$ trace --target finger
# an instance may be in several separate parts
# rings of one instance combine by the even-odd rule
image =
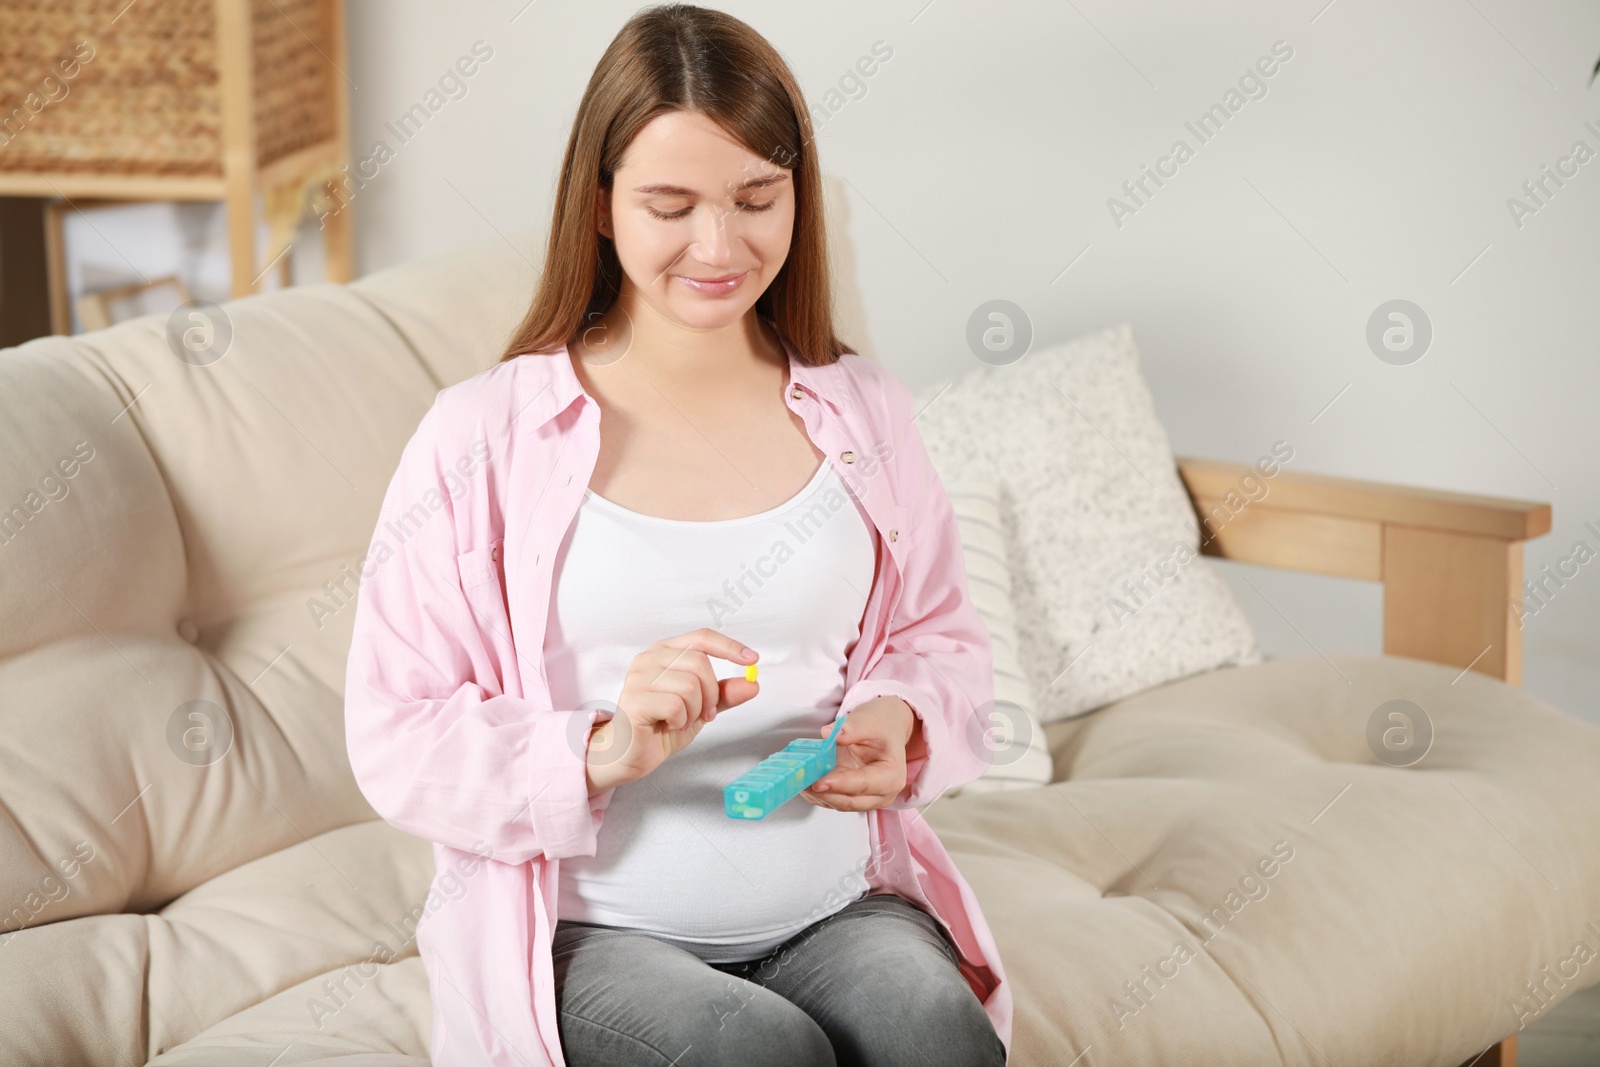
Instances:
[[[651,670],[650,684],[653,689],[672,673],[688,675],[699,690],[699,696],[692,709],[695,716],[707,714],[716,707],[719,697],[716,678],[709,659],[705,654],[691,648],[674,648],[663,642],[651,647],[647,657]]]
[[[899,790],[893,788],[897,776],[893,764],[885,761],[854,769],[836,769],[829,772],[810,787],[820,795],[859,795],[868,794],[891,795]]]
[[[658,643],[656,647],[661,653],[670,653],[668,662],[692,659],[706,689],[705,713],[708,722],[715,713],[748,700],[759,691],[755,683],[733,687],[731,691],[724,685],[720,686],[707,656],[715,656],[747,667],[758,662],[759,656],[740,642],[709,628],[702,628]]]
[[[720,680],[719,687],[719,697],[709,714],[713,717],[721,712],[737,706],[753,698],[759,691],[759,684],[748,680],[742,676]]]
[[[718,631],[704,627],[693,631],[663,640],[660,645],[674,649],[688,649],[743,665],[749,665],[757,662],[758,656],[753,650],[749,650],[740,642]]]
[[[683,698],[678,694],[653,688],[640,695],[634,702],[642,724],[659,724],[667,729],[682,730],[688,722],[688,712]]]
[[[892,800],[891,796],[871,793],[856,795],[826,793],[812,799],[819,806],[841,811],[853,812],[870,810],[884,806]]]
[[[879,731],[878,724],[870,720],[857,719],[851,714],[847,714],[835,740],[841,752],[850,749],[877,754],[887,751],[889,738]],[[820,735],[826,739],[832,732],[837,719],[831,721],[821,728]]]
[[[712,706],[705,703],[705,688],[702,679],[692,670],[677,669],[664,671],[652,685],[653,691],[668,693],[678,697],[684,705],[686,722],[700,717],[703,709]]]

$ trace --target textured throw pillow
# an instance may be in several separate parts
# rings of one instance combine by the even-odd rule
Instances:
[[[971,597],[990,634],[993,648],[995,703],[989,717],[989,727],[983,736],[968,739],[969,744],[980,745],[991,754],[990,766],[981,777],[964,786],[946,791],[948,796],[1048,784],[1054,769],[1042,726],[1035,712],[1032,690],[1021,668],[1011,579],[1001,518],[1001,484],[996,480],[987,478],[942,481],[957,518]]]
[[[1022,663],[1044,723],[1072,717],[1159,684],[1215,668],[1262,662],[1253,631],[1227,587],[1198,553],[1200,528],[1145,382],[1131,328],[1125,323],[1066,343],[1035,350],[1012,365],[982,368],[917,392],[918,428],[943,481],[990,477],[1003,483],[1002,512],[1013,578]]]

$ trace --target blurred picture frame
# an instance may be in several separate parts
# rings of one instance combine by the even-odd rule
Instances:
[[[193,300],[188,288],[180,276],[170,275],[143,282],[109,288],[81,295],[74,305],[83,331],[100,329],[144,315],[168,313]]]

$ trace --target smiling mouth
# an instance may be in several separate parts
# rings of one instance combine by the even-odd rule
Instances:
[[[737,289],[751,271],[745,271],[716,278],[696,278],[680,275],[674,275],[679,281],[692,290],[703,294],[716,295],[730,293]]]

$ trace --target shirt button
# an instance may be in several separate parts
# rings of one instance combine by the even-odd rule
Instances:
[[[897,541],[898,533],[898,529],[892,529],[890,532],[890,541]]]
[[[841,459],[848,464],[854,462],[855,456],[854,451],[846,451],[841,454]]]
[[[804,395],[802,391],[799,387],[795,387],[791,393],[791,397],[798,400],[804,398]]]
[[[491,548],[491,560],[498,562],[501,557],[501,550],[499,546]]]

